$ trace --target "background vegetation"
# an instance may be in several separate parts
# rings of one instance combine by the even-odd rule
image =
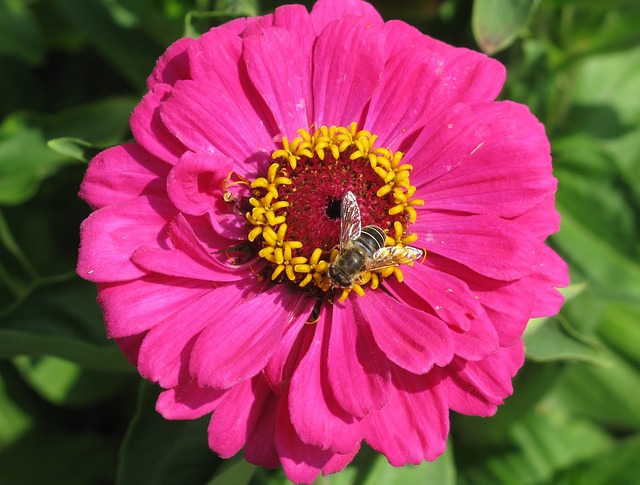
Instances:
[[[94,285],[81,280],[74,273],[80,222],[90,211],[76,196],[88,159],[101,148],[129,140],[128,117],[145,91],[145,80],[161,52],[180,35],[196,35],[236,15],[249,15],[273,10],[277,2],[178,0],[0,0],[0,477],[1,483],[128,484],[273,484],[286,482],[282,473],[257,469],[238,458],[224,463],[206,449],[206,421],[165,422],[153,410],[157,387],[143,382],[105,336]],[[345,472],[319,481],[332,484],[373,483],[494,484],[640,484],[640,94],[640,9],[637,0],[475,0],[382,0],[373,2],[387,19],[400,18],[449,43],[484,51],[500,59],[509,69],[503,97],[526,103],[545,124],[552,143],[555,173],[560,182],[558,205],[563,217],[562,231],[550,241],[570,264],[573,284],[567,293],[568,301],[559,317],[531,323],[526,335],[528,361],[516,380],[516,392],[492,419],[452,416],[451,444],[442,459],[417,467],[391,468],[383,457],[365,450]]]

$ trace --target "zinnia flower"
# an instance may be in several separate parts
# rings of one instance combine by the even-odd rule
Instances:
[[[567,266],[543,241],[559,228],[549,146],[543,127],[522,104],[495,101],[505,78],[504,66],[482,54],[444,44],[399,21],[384,22],[370,5],[358,0],[319,0],[309,14],[301,5],[285,5],[269,16],[231,21],[195,39],[181,39],[169,47],[148,79],[149,90],[130,117],[135,142],[107,149],[91,161],[79,194],[95,210],[82,225],[78,274],[97,283],[108,332],[144,377],[162,386],[156,409],[167,419],[193,419],[210,413],[209,446],[224,459],[242,451],[249,462],[266,467],[282,466],[290,479],[301,483],[345,468],[365,441],[396,466],[436,459],[445,449],[450,411],[488,417],[512,390],[511,379],[523,363],[522,333],[529,318],[556,314],[563,300],[555,288],[567,285]],[[362,226],[374,225],[383,230],[386,244],[402,255],[408,245],[426,251],[424,259],[397,261],[387,268],[370,270],[363,262],[348,271],[354,283],[338,285],[326,273],[340,253],[341,209],[349,191],[359,207]]]

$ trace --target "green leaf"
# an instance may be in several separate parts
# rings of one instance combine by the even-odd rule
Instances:
[[[606,425],[625,428],[632,427],[637,429],[640,425],[640,372],[612,353],[608,355],[611,364],[607,366],[596,366],[580,362],[575,363],[565,369],[551,392],[545,400],[548,406],[561,407],[573,413],[590,418]]]
[[[68,407],[84,407],[95,404],[113,396],[121,390],[128,376],[122,373],[114,373],[84,369],[79,365],[53,356],[33,357],[24,355],[14,358],[14,363],[25,381],[40,395],[53,404]]]
[[[13,399],[7,377],[1,374],[3,369],[0,368],[0,451],[6,449],[8,445],[16,441],[28,431],[33,425],[33,420],[27,411],[20,406],[20,404]]]
[[[118,485],[139,484],[157,485],[164,484],[192,484],[205,483],[211,477],[219,460],[209,449],[207,443],[207,426],[209,417],[205,416],[197,420],[175,421],[166,420],[155,411],[155,404],[158,394],[157,386],[142,381],[140,388],[136,414],[129,428],[121,449],[117,475]]]
[[[603,349],[596,339],[580,333],[577,329],[573,328],[565,317],[561,315],[553,318],[536,319],[530,323],[524,337],[525,348],[527,357],[540,362],[545,362],[557,360],[580,360],[602,365],[606,365],[608,361]]]
[[[636,303],[632,303],[612,302],[606,307],[598,328],[598,335],[609,345],[637,365],[640,365],[640,305]]]
[[[579,222],[571,213],[558,204],[562,217],[562,230],[553,236],[553,241],[571,261],[577,264],[589,280],[589,284],[600,291],[600,295],[633,301],[640,301],[640,265],[609,246],[599,235],[596,231]]]
[[[640,474],[640,433],[622,441],[606,453],[600,454],[574,466],[555,479],[555,485],[637,485]]]
[[[133,370],[114,344],[105,338],[101,312],[95,301],[95,285],[81,280],[76,276],[58,279],[42,280],[18,302],[0,313],[0,357],[5,358],[23,355],[35,356],[52,355],[80,364],[90,369],[109,371],[129,372]]]
[[[117,97],[82,106],[76,107],[54,115],[45,115],[33,113],[18,113],[6,118],[0,127],[0,204],[11,205],[22,203],[33,196],[43,180],[49,177],[65,165],[77,162],[67,154],[56,153],[47,145],[47,140],[52,138],[67,137],[77,138],[99,146],[107,146],[121,141],[128,132],[128,122],[131,111],[137,100],[129,97]]]
[[[97,153],[98,149],[91,150],[91,154],[87,154],[87,148],[94,148],[92,144],[78,138],[66,137],[50,139],[47,143],[48,147],[54,151],[60,154],[73,159],[84,162],[88,162]]]
[[[8,54],[16,56],[30,64],[38,64],[42,61],[43,55],[43,44],[39,28],[28,7],[26,2],[7,0],[0,0],[0,54]]]
[[[250,481],[256,470],[256,466],[249,463],[244,460],[241,454],[237,454],[237,455],[225,461],[215,475],[206,485],[225,485],[229,484],[238,485],[246,485]]]
[[[601,428],[586,420],[572,417],[561,409],[549,407],[532,412],[523,419],[513,424],[507,433],[508,445],[501,450],[496,449],[477,465],[464,468],[462,483],[471,485],[500,484],[509,485],[514,484],[531,485],[545,483],[555,483],[552,479],[559,471],[575,463],[598,456],[612,448],[613,440]]]
[[[456,482],[456,472],[451,444],[450,442],[444,454],[433,462],[425,462],[419,465],[408,465],[398,468],[391,466],[383,455],[377,454],[373,464],[363,473],[367,476],[363,480],[360,476],[354,477],[353,484],[376,485],[383,483],[390,485],[403,485],[412,483],[419,484],[425,484],[454,485]],[[343,483],[339,481],[340,475],[336,475],[337,483]]]
[[[473,33],[477,43],[485,53],[491,55],[504,49],[512,43],[526,26],[531,13],[537,2],[536,0],[475,0],[473,4],[472,19],[472,25]]]
[[[37,128],[26,126],[17,127],[12,126],[17,120],[7,119],[0,127],[0,204],[8,205],[21,203],[33,196],[42,180],[48,177],[62,166],[69,163],[69,159],[53,152],[46,145],[46,141],[41,131]]]

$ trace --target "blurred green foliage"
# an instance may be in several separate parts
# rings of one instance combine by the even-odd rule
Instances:
[[[284,473],[256,469],[237,458],[224,463],[206,449],[206,420],[172,422],[161,419],[153,410],[157,389],[141,380],[105,335],[93,285],[79,279],[74,273],[79,223],[90,211],[76,196],[88,160],[98,149],[129,140],[128,117],[144,92],[146,78],[163,49],[182,35],[196,35],[235,16],[268,11],[280,3],[274,1],[144,0],[0,0],[0,375],[0,482],[10,484],[188,483],[285,483]],[[446,454],[434,463],[392,471],[384,458],[365,449],[344,473],[321,480],[325,483],[544,484],[636,484],[640,473],[640,126],[640,7],[635,0],[590,1],[586,0],[444,0],[373,1],[386,18],[401,18],[443,41],[484,51],[497,57],[509,70],[503,97],[525,103],[545,124],[552,144],[563,230],[550,241],[569,263],[574,284],[559,317],[532,322],[525,336],[528,361],[515,380],[515,393],[493,418],[485,419],[453,415],[451,443]]]

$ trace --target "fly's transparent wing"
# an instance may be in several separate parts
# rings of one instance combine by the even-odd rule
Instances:
[[[371,260],[369,260],[365,266],[365,270],[372,271],[379,270],[390,267],[409,264],[423,257],[424,251],[421,249],[410,246],[387,246],[382,248],[381,248],[376,252]]]
[[[361,232],[361,217],[359,207],[355,195],[349,191],[344,196],[341,203],[340,220],[341,218],[340,243],[340,251],[344,250],[348,242],[357,238]]]

